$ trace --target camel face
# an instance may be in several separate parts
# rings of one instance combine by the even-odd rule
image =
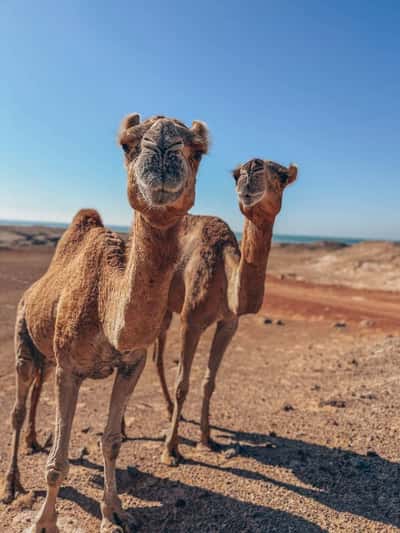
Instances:
[[[253,159],[234,170],[233,174],[236,181],[236,188],[241,209],[245,214],[257,206],[263,210],[266,215],[276,216],[279,212],[281,208],[283,192],[287,185],[295,180],[297,176],[297,165],[290,165],[288,168],[272,161],[264,161],[260,159]]]
[[[159,119],[147,131],[141,141],[141,148],[132,170],[135,175],[139,190],[150,204],[156,206],[162,206],[172,204],[180,197],[183,192],[190,173],[188,163],[183,154],[184,141],[173,121],[168,119]]]
[[[138,115],[131,115],[126,118],[121,127],[119,141],[125,153],[125,157],[128,174],[128,196],[132,207],[137,210],[146,213],[157,211],[159,216],[166,218],[186,213],[194,203],[195,187],[195,179],[201,157],[207,151],[208,141],[208,132],[204,124],[195,121],[190,129],[178,120],[159,116],[151,118],[141,123]]]
[[[266,192],[267,186],[265,174],[265,164],[263,160],[259,159],[252,159],[234,171],[234,175],[236,182],[236,188],[239,200],[241,204],[246,207],[250,207],[261,201]]]

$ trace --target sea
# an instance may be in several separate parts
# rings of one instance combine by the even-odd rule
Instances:
[[[273,241],[277,243],[312,243],[324,241],[327,242],[337,242],[349,245],[360,243],[369,239],[342,237],[340,236],[336,237],[320,235],[278,234],[273,234]],[[31,226],[35,226],[52,227],[64,229],[68,227],[68,223],[51,222],[32,220],[26,220],[0,219],[0,225]],[[116,232],[126,233],[130,231],[130,227],[122,225],[108,225],[106,226]],[[239,232],[234,232],[239,241],[243,235]]]

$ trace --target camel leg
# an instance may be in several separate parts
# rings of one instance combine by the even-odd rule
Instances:
[[[54,443],[49,456],[46,468],[47,494],[43,505],[34,524],[30,531],[36,533],[59,533],[56,523],[57,519],[56,506],[56,501],[60,486],[67,475],[69,467],[68,452],[72,425],[77,403],[78,395],[82,379],[74,374],[70,371],[58,366],[56,370],[56,417],[55,438]]]
[[[41,451],[42,449],[37,440],[36,427],[36,417],[37,409],[42,389],[44,379],[42,371],[39,371],[36,376],[34,380],[30,398],[30,403],[28,417],[28,424],[25,437],[26,447],[29,453],[33,453]]]
[[[199,341],[202,330],[193,324],[189,325],[186,323],[182,325],[182,348],[175,388],[175,397],[173,413],[171,423],[166,438],[164,450],[161,457],[161,462],[170,466],[176,466],[181,458],[178,448],[178,426],[184,403],[189,389],[190,373],[194,355]]]
[[[102,514],[101,533],[107,533],[128,532],[133,531],[137,524],[133,516],[129,513],[123,510],[121,501],[117,494],[116,471],[116,462],[120,449],[122,440],[121,433],[121,422],[127,403],[144,368],[146,359],[146,350],[141,350],[137,352],[137,357],[136,361],[128,366],[119,368],[116,377],[113,387],[110,402],[107,422],[102,439],[102,447],[104,462],[104,494],[101,506]]]
[[[202,385],[203,389],[203,395],[200,426],[201,430],[201,435],[199,448],[208,450],[215,446],[210,438],[209,415],[211,397],[215,389],[216,376],[224,354],[234,335],[237,329],[238,321],[236,317],[230,320],[219,321],[217,325],[212,343],[211,349],[206,372]]]
[[[33,351],[32,344],[27,331],[25,320],[22,316],[17,317],[15,339],[16,361],[16,399],[11,417],[13,432],[11,457],[5,480],[3,499],[4,503],[10,503],[15,497],[16,492],[26,493],[21,484],[18,465],[18,453],[21,430],[26,416],[26,400],[37,371],[33,358]]]
[[[174,406],[170,396],[166,380],[165,374],[164,359],[164,355],[166,340],[166,331],[162,330],[154,346],[153,357],[153,361],[156,367],[157,372],[159,379],[167,410],[169,420],[171,420]]]
[[[162,391],[165,401],[168,413],[169,420],[171,420],[173,408],[173,404],[168,389],[165,376],[164,363],[163,359],[165,348],[167,332],[170,326],[172,318],[172,312],[167,311],[164,317],[159,336],[154,345],[153,354],[153,362],[155,365],[159,378]],[[128,439],[126,428],[125,416],[122,417],[121,432],[123,440],[124,441]]]
[[[30,404],[29,408],[27,432],[25,437],[26,447],[29,453],[36,453],[41,451],[50,445],[47,443],[53,439],[51,433],[43,447],[37,442],[36,423],[37,409],[42,391],[43,385],[47,380],[49,375],[54,367],[45,365],[37,374],[34,381],[30,398]]]

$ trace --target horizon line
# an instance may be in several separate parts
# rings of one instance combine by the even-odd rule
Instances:
[[[340,242],[344,240],[365,241],[387,241],[389,242],[400,243],[400,240],[385,238],[362,237],[346,236],[322,235],[299,233],[274,233],[273,237],[299,237],[310,238],[318,240],[323,240],[327,239]],[[0,218],[0,225],[22,225],[20,226],[44,225],[50,227],[68,227],[71,222],[44,220],[20,219],[6,219]],[[130,229],[132,225],[109,223],[105,227],[123,228]],[[237,230],[232,228],[232,231],[237,234],[242,234],[242,230]]]

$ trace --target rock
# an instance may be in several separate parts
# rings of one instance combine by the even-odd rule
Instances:
[[[277,319],[279,320],[276,320],[275,324],[280,326],[284,326],[285,325],[284,321],[280,320],[282,319]]]
[[[368,450],[367,452],[367,456],[370,457],[379,457],[379,454],[373,450]]]
[[[333,327],[338,328],[343,328],[347,327],[347,326],[346,322],[342,321],[340,321],[335,323],[334,322]]]
[[[81,462],[84,458],[84,457],[89,455],[90,453],[90,452],[87,447],[82,447],[79,452],[79,459]]]
[[[240,446],[239,444],[235,444],[235,446],[227,449],[224,453],[225,458],[230,459],[240,454]]]
[[[374,320],[367,319],[365,319],[360,321],[360,326],[368,328],[373,327],[377,324],[376,323]]]
[[[92,428],[89,426],[83,428],[82,427],[81,432],[86,434],[87,433],[90,431],[91,431]]]
[[[282,409],[286,412],[294,411],[294,407],[290,404],[289,403],[285,403]]]
[[[326,406],[330,406],[340,408],[345,408],[346,406],[346,401],[341,399],[332,399],[330,400],[321,400],[319,404],[320,407]]]
[[[263,323],[266,324],[272,324],[273,322],[273,320],[267,317],[266,316],[263,320]]]

